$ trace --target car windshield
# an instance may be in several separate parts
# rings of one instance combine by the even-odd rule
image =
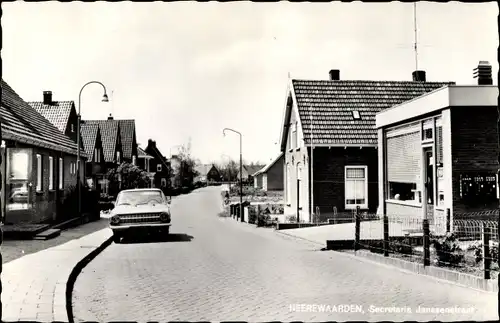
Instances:
[[[123,205],[134,205],[134,206],[146,204],[159,204],[165,202],[161,192],[157,191],[127,191],[125,192],[121,192],[118,197],[116,202],[116,206]]]

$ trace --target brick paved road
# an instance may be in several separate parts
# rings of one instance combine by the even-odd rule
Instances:
[[[268,229],[259,229],[227,218],[223,219],[216,216],[221,207],[219,190],[206,188],[176,200],[172,206],[173,216],[172,238],[168,242],[126,241],[121,244],[112,244],[87,267],[78,278],[73,296],[74,313],[76,321],[133,321],[202,320],[215,321],[239,319],[249,321],[279,320],[284,321],[298,320],[307,321],[343,320],[391,321],[414,320],[420,321],[437,320],[443,321],[496,319],[496,295],[472,290],[441,282],[428,277],[414,275],[348,258],[333,252],[319,251],[317,246],[278,234]],[[347,305],[361,305],[364,312],[352,311],[348,313],[332,312],[290,312],[290,304]],[[474,307],[475,313],[467,315],[437,314],[415,314],[418,305],[432,307]],[[385,307],[410,307],[413,313],[370,313],[370,305]]]

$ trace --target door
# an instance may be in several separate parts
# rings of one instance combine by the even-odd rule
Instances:
[[[425,199],[423,204],[425,207],[426,217],[429,221],[429,223],[433,223],[434,217],[434,207],[435,203],[434,184],[435,179],[434,172],[434,158],[432,148],[424,148],[424,179]]]

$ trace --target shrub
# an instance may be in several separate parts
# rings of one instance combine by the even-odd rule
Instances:
[[[432,243],[436,251],[438,265],[456,266],[464,261],[464,257],[463,250],[459,247],[458,241],[453,233],[448,233],[445,237],[441,238],[433,238]]]
[[[250,224],[255,224],[257,220],[257,208],[255,206],[251,206],[250,208],[249,206],[249,218],[248,220]]]
[[[480,263],[483,259],[483,242],[479,242],[469,246],[468,250],[474,252],[474,258],[476,263]],[[490,245],[490,254],[492,259],[492,263],[498,263],[498,257],[499,249],[498,244],[496,245]]]
[[[411,245],[411,241],[409,238],[405,238],[400,241],[394,241],[389,243],[389,249],[394,252],[397,253],[407,255],[412,255],[414,250],[412,246]]]
[[[61,212],[57,222],[63,222],[79,216],[85,213],[90,214],[92,218],[99,216],[99,197],[96,191],[91,191],[86,187],[82,185],[80,188],[81,190],[81,208],[82,214],[78,214],[78,192],[76,184],[75,186],[71,186],[65,191],[65,195],[62,201],[61,208]]]
[[[293,223],[297,222],[297,217],[294,215],[288,215],[287,217],[286,215],[285,221],[289,223]]]

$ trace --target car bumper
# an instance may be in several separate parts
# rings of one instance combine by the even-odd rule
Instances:
[[[133,229],[156,229],[167,228],[171,226],[171,223],[154,223],[150,224],[143,223],[139,224],[128,224],[112,225],[108,226],[114,231],[112,232],[120,232]]]

